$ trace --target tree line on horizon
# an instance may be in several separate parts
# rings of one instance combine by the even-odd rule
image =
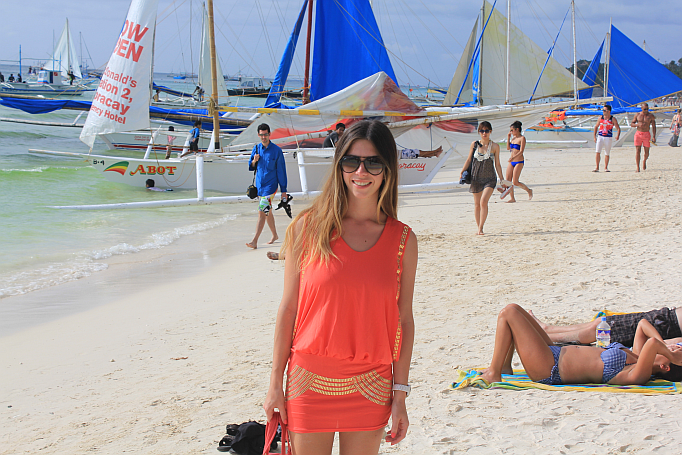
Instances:
[[[664,64],[665,67],[682,80],[682,57],[677,62],[673,61]],[[583,78],[585,73],[589,67],[591,61],[582,59],[577,61],[577,75],[579,79]],[[603,88],[604,84],[604,63],[600,63],[595,81],[595,85]],[[574,65],[566,68],[569,72],[574,73]]]

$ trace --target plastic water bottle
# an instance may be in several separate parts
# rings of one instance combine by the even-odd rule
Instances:
[[[606,317],[601,317],[601,321],[597,327],[596,332],[596,346],[602,348],[606,348],[610,343],[610,325],[606,321]]]

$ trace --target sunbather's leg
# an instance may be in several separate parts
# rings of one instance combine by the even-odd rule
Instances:
[[[511,346],[514,345],[528,375],[533,379],[542,379],[550,376],[554,361],[554,357],[548,346],[553,344],[547,335],[530,315],[518,305],[510,304],[501,311],[498,318],[493,356],[490,366],[483,374],[483,378],[489,382],[500,382],[501,374],[507,360]]]
[[[563,326],[558,326],[545,324],[538,320],[531,311],[530,315],[548,335],[553,342],[558,343],[575,343],[588,344],[596,341],[596,328],[600,321],[597,319],[587,323],[576,324]]]

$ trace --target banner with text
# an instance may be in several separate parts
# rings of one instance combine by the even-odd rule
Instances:
[[[81,141],[92,147],[97,134],[109,133],[149,128],[149,108],[151,92],[152,62],[158,0],[132,0],[126,20],[111,57],[103,74],[86,121],[80,136]]]

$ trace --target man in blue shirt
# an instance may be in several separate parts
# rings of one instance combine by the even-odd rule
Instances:
[[[249,171],[256,171],[255,185],[258,189],[259,203],[259,215],[255,235],[252,241],[245,245],[256,250],[258,241],[266,221],[272,233],[272,239],[266,243],[271,244],[278,240],[272,208],[272,202],[278,187],[280,188],[282,199],[287,200],[287,177],[284,156],[281,148],[270,141],[270,126],[264,123],[258,126],[258,133],[261,143],[254,146],[249,162]]]

